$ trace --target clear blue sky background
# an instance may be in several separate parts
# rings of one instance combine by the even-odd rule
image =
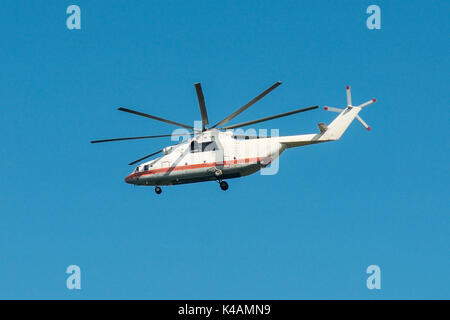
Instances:
[[[95,298],[198,299],[308,299],[450,298],[449,219],[449,41],[449,1],[76,1],[2,1],[0,12],[1,171],[0,190],[0,298],[26,298],[91,299]],[[97,138],[171,133],[172,126],[116,111],[117,106],[125,106],[190,124],[200,119],[193,82],[202,81],[211,123],[220,120],[279,79],[284,84],[239,117],[236,123],[315,104],[341,106],[345,104],[345,85],[352,85],[354,104],[376,97],[378,101],[360,114],[374,128],[369,133],[355,122],[338,142],[289,150],[281,156],[279,174],[230,180],[230,189],[223,193],[215,182],[163,188],[163,195],[157,196],[152,188],[125,185],[123,179],[131,170],[127,163],[170,143],[169,139],[90,145],[89,140]],[[317,122],[330,122],[336,114],[317,110],[304,114],[276,120],[259,127],[279,128],[282,135],[317,132]],[[66,290],[66,267],[74,263],[82,267],[82,291]],[[66,29],[66,7],[72,3],[82,7],[82,31]],[[382,267],[381,291],[366,289],[366,267],[374,263]],[[366,29],[366,9],[371,3],[381,6],[382,30]]]

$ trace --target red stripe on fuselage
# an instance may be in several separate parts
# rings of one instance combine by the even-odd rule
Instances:
[[[133,173],[126,177],[126,179],[130,179],[158,173],[164,173],[170,171],[176,171],[189,170],[201,168],[214,167],[218,165],[246,164],[256,163],[262,159],[258,157],[256,158],[237,159],[228,161],[220,162],[207,163],[187,165],[171,167],[157,169],[149,170],[142,172]]]

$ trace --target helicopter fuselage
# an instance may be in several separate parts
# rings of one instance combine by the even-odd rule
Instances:
[[[132,173],[125,178],[126,182],[134,185],[155,186],[173,185],[236,178],[246,176],[256,172],[270,164],[274,160],[284,151],[285,147],[277,139],[266,137],[234,136],[231,131],[208,130],[176,145],[166,147],[163,151],[163,156],[141,164],[136,167]]]

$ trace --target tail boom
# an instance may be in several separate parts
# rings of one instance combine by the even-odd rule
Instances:
[[[346,86],[347,106],[346,108],[325,107],[324,109],[330,111],[340,113],[328,126],[322,123],[319,124],[319,133],[291,136],[278,137],[278,142],[286,148],[301,146],[318,143],[339,140],[355,118],[368,130],[372,129],[362,119],[358,114],[362,109],[375,102],[376,102],[376,99],[372,99],[364,103],[357,106],[352,106],[351,91],[350,86]]]
[[[361,110],[361,108],[357,107],[347,107],[328,125],[326,131],[314,134],[309,134],[289,136],[284,136],[276,138],[279,142],[287,148],[302,146],[306,145],[339,140]]]

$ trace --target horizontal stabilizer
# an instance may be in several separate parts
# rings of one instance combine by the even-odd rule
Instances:
[[[327,131],[328,127],[325,123],[319,123],[318,126],[321,133],[325,133],[323,132]]]

